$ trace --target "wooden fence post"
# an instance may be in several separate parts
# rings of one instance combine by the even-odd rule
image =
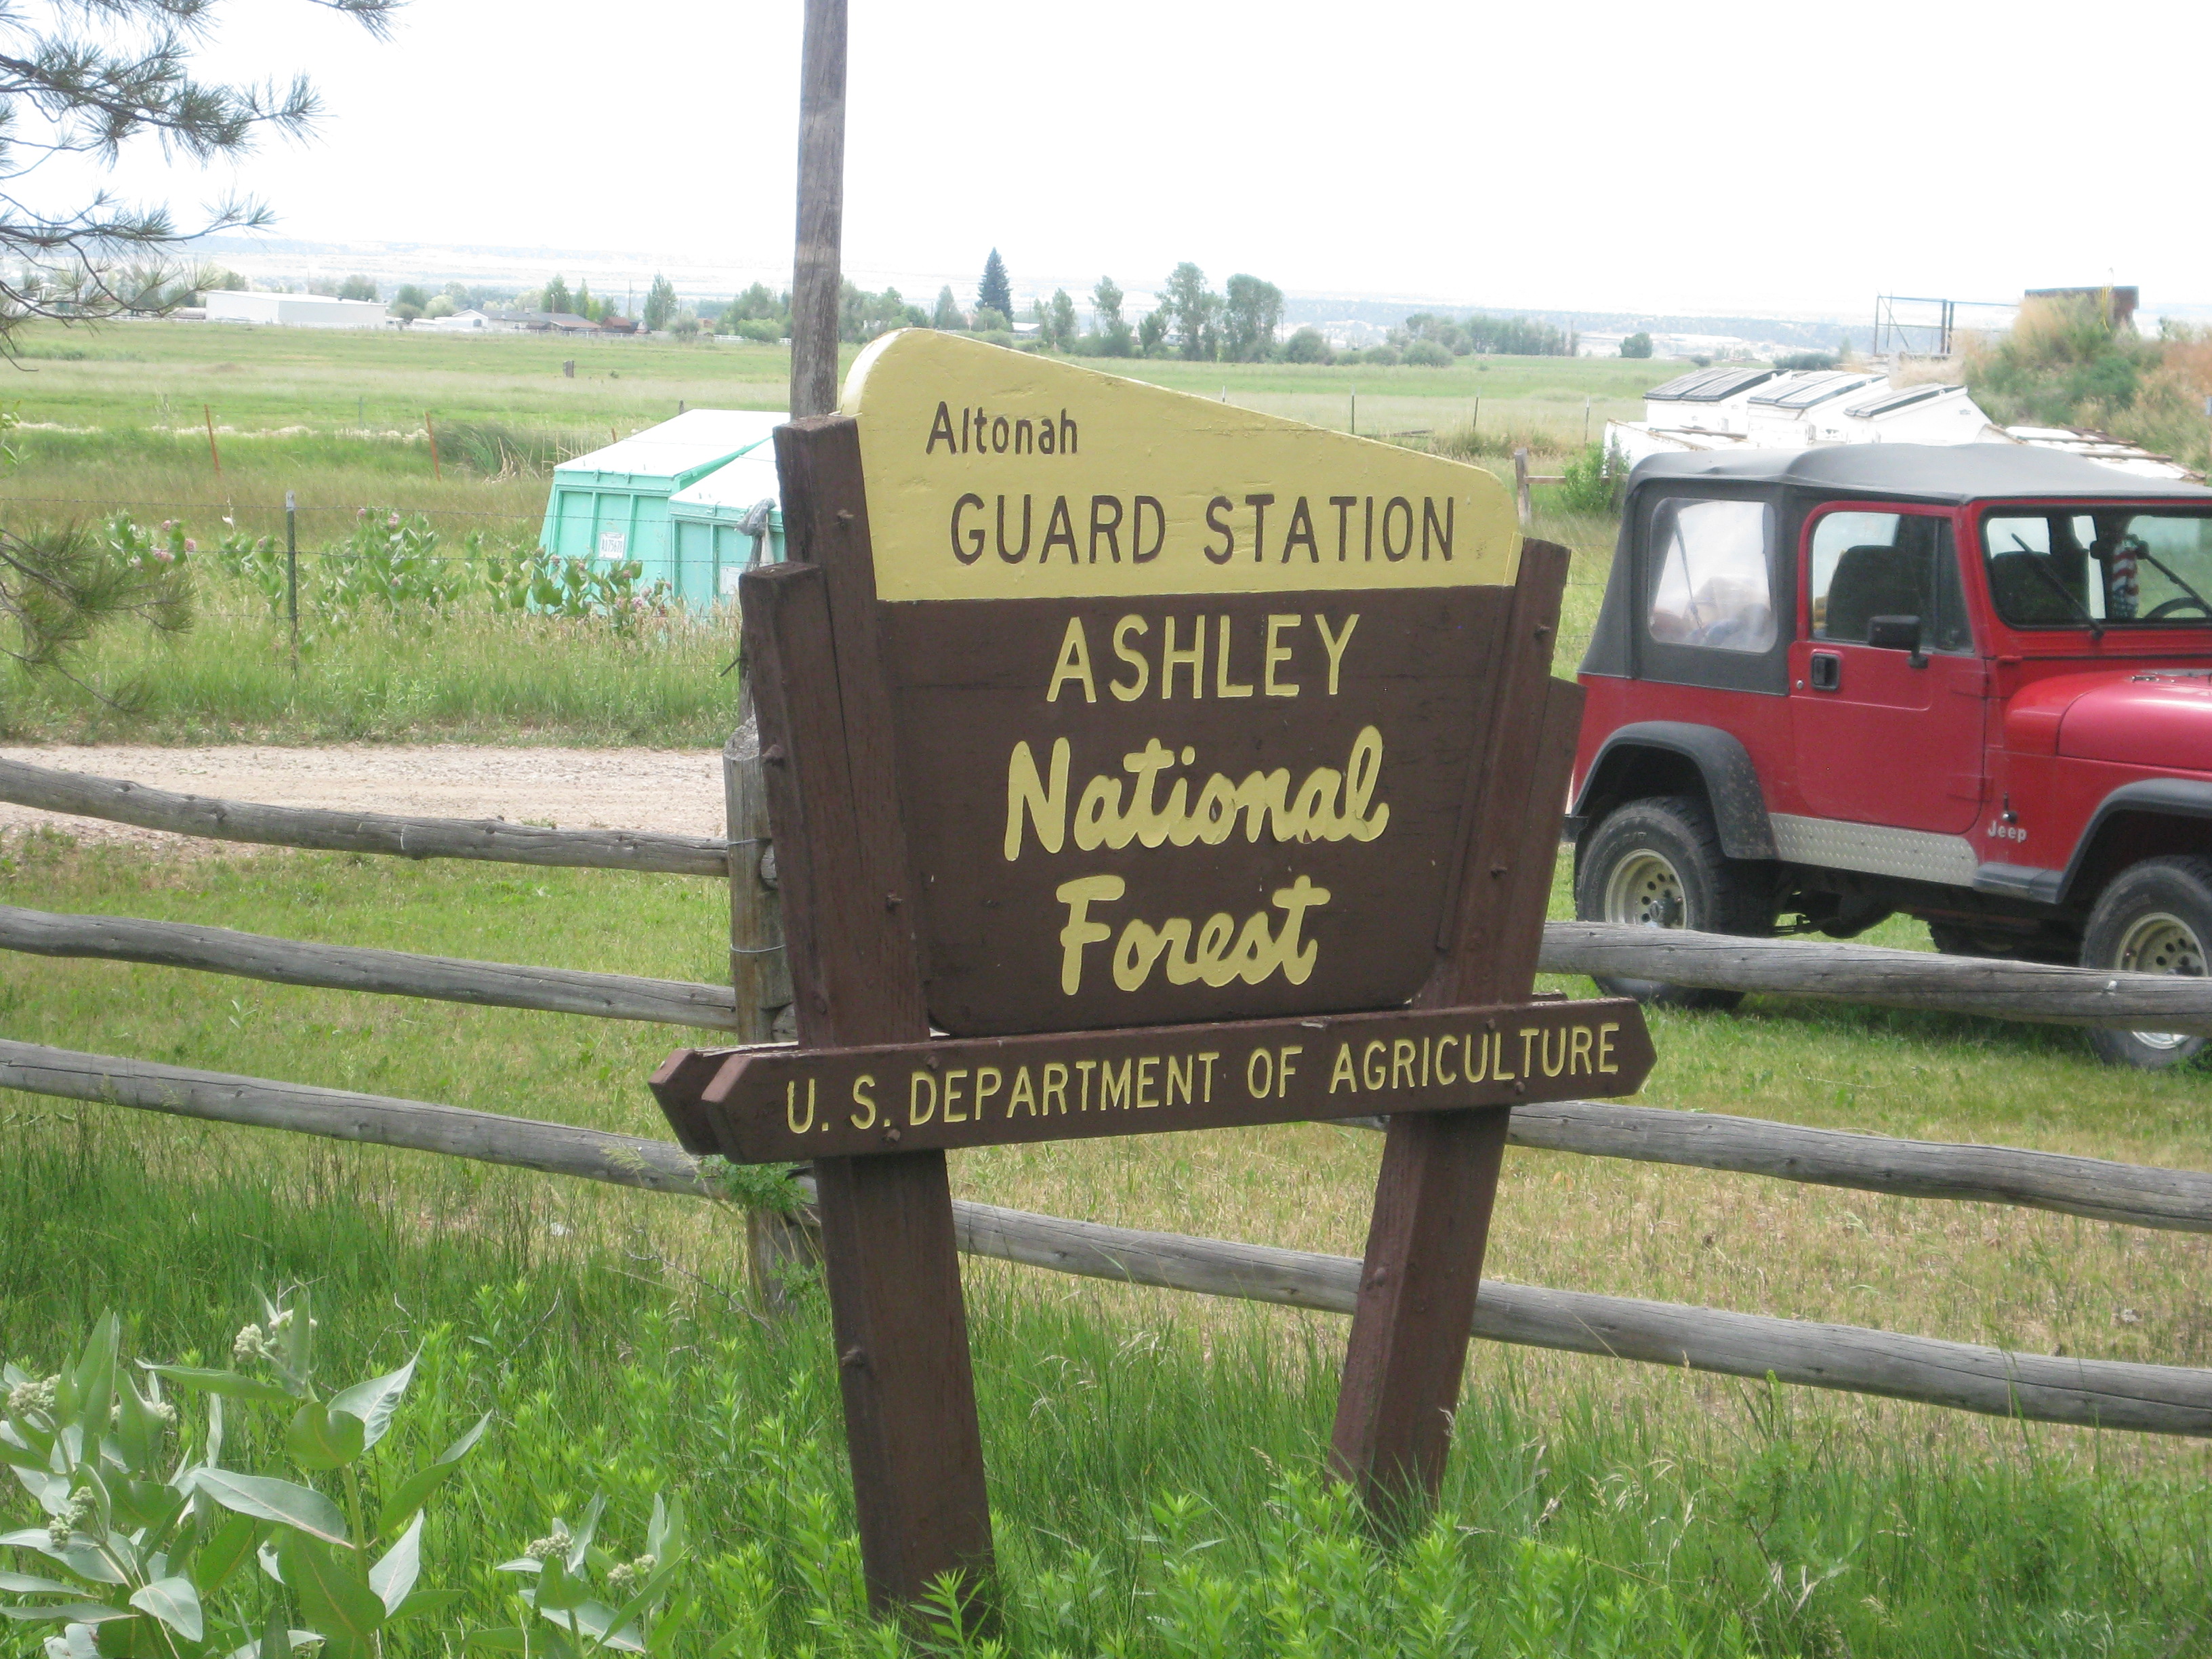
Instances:
[[[1515,479],[1514,486],[1519,523],[1524,530],[1531,522],[1533,515],[1533,501],[1529,479],[1529,451],[1525,447],[1516,447],[1513,453]]]
[[[722,756],[730,868],[730,970],[738,1019],[737,1036],[743,1042],[764,1042],[790,1036],[792,994],[783,945],[780,896],[775,884],[774,856],[756,719],[749,709],[746,720],[725,746]],[[757,1309],[771,1317],[788,1311],[795,1274],[809,1272],[820,1265],[819,1231],[785,1212],[757,1209],[747,1212],[748,1276]]]

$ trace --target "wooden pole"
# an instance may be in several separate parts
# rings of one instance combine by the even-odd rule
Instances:
[[[289,627],[291,670],[296,678],[299,668],[298,578],[296,534],[296,507],[295,492],[288,489],[285,495],[287,573],[287,606]]]
[[[1331,1463],[1380,1519],[1401,1522],[1433,1504],[1440,1488],[1463,1372],[1492,1201],[1509,1127],[1509,1109],[1486,1109],[1390,1118],[1332,1442]],[[1547,675],[1568,561],[1566,549],[1524,540],[1513,605],[1498,648],[1505,659],[1486,720],[1481,768],[1470,778],[1470,828],[1454,896],[1439,934],[1440,961],[1416,1004],[1451,1008],[1525,998],[1532,988],[1581,703],[1581,690]]]
[[[1529,478],[1529,455],[1526,447],[1514,449],[1515,492],[1519,523],[1524,530],[1530,523],[1534,514]]]
[[[208,436],[214,473],[218,478],[222,475],[215,429],[213,424],[210,405],[204,402],[204,416]]]
[[[898,816],[889,688],[883,672],[870,533],[855,423],[840,417],[811,417],[778,428],[775,441],[787,540],[787,562],[750,569],[740,581],[744,633],[776,848],[787,953],[802,1048],[926,1041],[929,1034],[903,827]],[[912,1611],[946,1574],[978,1600],[992,1568],[993,1544],[945,1158],[940,1151],[817,1160],[818,1206],[864,1569],[872,1605],[884,1611]]]
[[[842,200],[844,145],[847,48],[847,0],[805,0],[800,94],[799,170],[792,315],[790,410],[794,417],[829,414],[836,408],[838,329],[842,271]]]

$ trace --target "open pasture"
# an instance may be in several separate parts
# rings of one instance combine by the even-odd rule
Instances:
[[[2191,1534],[2205,1460],[2196,1444],[2012,1425],[1887,1402],[1759,1389],[1601,1360],[1476,1347],[1431,1585],[1409,1584],[1419,1552],[1388,1564],[1304,1488],[1325,1429],[1341,1322],[970,1264],[985,1424],[1014,1619],[1040,1651],[1273,1652],[1264,1596],[1336,1598],[1301,1615],[1346,1623],[1336,1651],[1372,1651],[1352,1630],[1428,1612],[1472,1621],[1453,1651],[1527,1653],[1500,1601],[1591,1637],[1625,1586],[1638,1587],[1638,1642],[1678,1626],[1709,1653],[2165,1652],[2200,1603]],[[736,1218],[703,1205],[118,1112],[23,1100],[13,1117],[27,1175],[0,1214],[13,1236],[3,1340],[10,1355],[113,1302],[143,1313],[143,1350],[210,1352],[246,1314],[256,1284],[315,1279],[352,1313],[337,1340],[364,1367],[430,1335],[444,1413],[501,1412],[499,1458],[474,1470],[446,1538],[475,1572],[604,1482],[636,1507],[675,1470],[715,1522],[715,1607],[742,1624],[752,1567],[783,1588],[758,1617],[826,1652],[849,1650],[855,1595],[825,1339],[813,1310],[785,1338],[759,1331],[744,1309]],[[1489,1267],[1499,1278],[1925,1332],[2035,1351],[2205,1364],[2204,1241],[2014,1210],[1926,1204],[1676,1170],[1510,1152]],[[8,959],[0,1002],[13,1037],[662,1133],[641,1080],[681,1032],[322,993],[111,964]],[[2078,1033],[1769,1001],[1733,1018],[1661,1013],[1650,1102],[1938,1139],[1984,1139],[2201,1169],[2212,1154],[2199,1079],[2127,1077],[2094,1066]],[[168,860],[40,837],[10,845],[0,901],[223,924],[275,934],[695,979],[715,977],[726,901],[715,882],[296,854]],[[1314,1125],[962,1154],[953,1173],[962,1194],[1036,1211],[1356,1254],[1380,1140],[1367,1131]],[[1191,1626],[1209,1597],[1250,1598],[1235,1640]]]

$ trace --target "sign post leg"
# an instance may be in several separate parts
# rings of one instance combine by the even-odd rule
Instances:
[[[1443,1480],[1510,1109],[1490,1109],[1393,1117],[1389,1122],[1332,1442],[1331,1465],[1381,1519],[1403,1520],[1434,1504]],[[1417,1002],[1428,1006],[1459,1006],[1523,999],[1532,986],[1580,711],[1580,688],[1550,679],[1548,671],[1566,566],[1565,550],[1525,542],[1481,777],[1484,783],[1466,849],[1453,921],[1442,935],[1439,966]]]
[[[927,1039],[928,1032],[891,757],[889,697],[876,641],[867,521],[854,423],[830,417],[779,429],[777,443],[791,562],[748,572],[741,583],[744,629],[784,908],[784,937],[802,1048]],[[909,1612],[947,1575],[979,1592],[993,1565],[991,1529],[946,1169],[942,1152],[817,1160],[817,1201],[866,1575],[872,1604],[882,1613]]]

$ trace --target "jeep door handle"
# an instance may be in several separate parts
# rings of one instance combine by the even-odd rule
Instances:
[[[1842,660],[1839,654],[1832,652],[1816,651],[1811,653],[1808,677],[1811,688],[1815,690],[1833,691],[1840,689]]]

